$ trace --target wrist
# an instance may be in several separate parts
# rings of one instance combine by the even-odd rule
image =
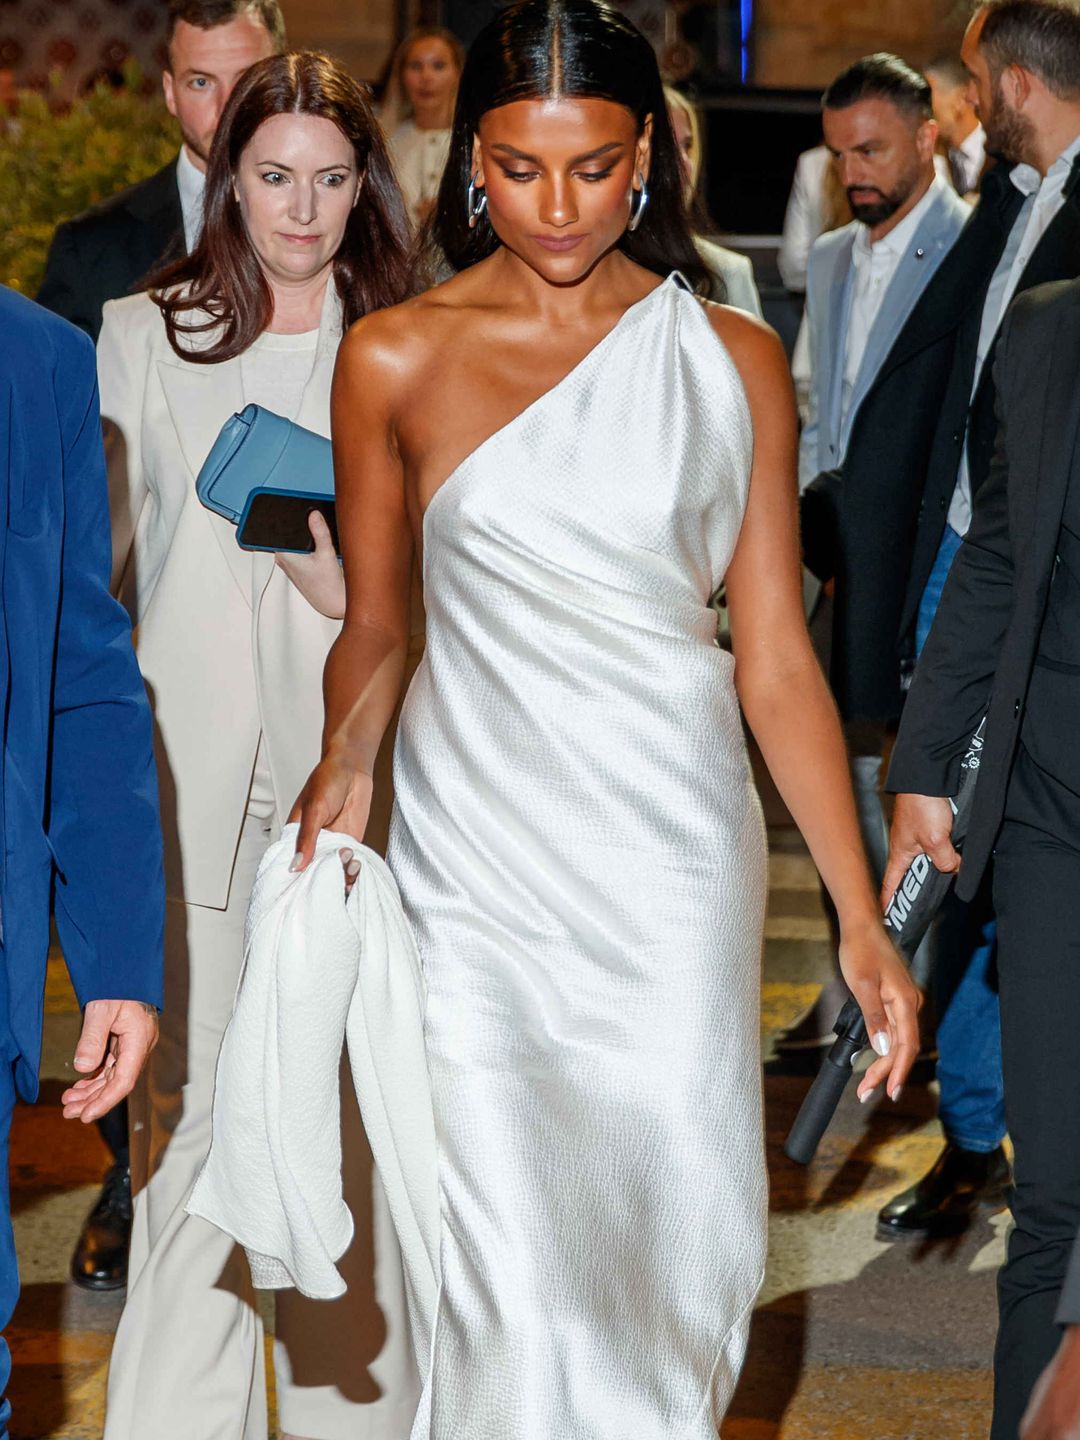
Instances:
[[[336,736],[330,740],[326,747],[324,760],[355,774],[371,778],[372,766],[368,761],[362,746],[345,736]]]
[[[880,935],[883,929],[883,918],[875,904],[861,905],[856,908],[838,912],[838,921],[841,938],[841,943],[856,943]]]

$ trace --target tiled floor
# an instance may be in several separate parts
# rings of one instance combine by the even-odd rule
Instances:
[[[765,1086],[772,1195],[770,1261],[742,1384],[723,1432],[725,1440],[979,1440],[987,1430],[994,1317],[994,1272],[1003,1251],[1005,1215],[983,1216],[968,1237],[944,1247],[886,1246],[874,1240],[874,1213],[884,1200],[927,1168],[938,1146],[932,1090],[910,1084],[900,1104],[863,1110],[849,1094],[814,1166],[803,1172],[782,1157],[782,1140],[809,1081],[804,1078],[767,1074]],[[78,1026],[74,1003],[57,966],[50,980],[42,1103],[18,1111],[12,1145],[13,1206],[24,1280],[23,1298],[9,1334],[15,1356],[13,1440],[94,1440],[101,1436],[104,1377],[118,1297],[83,1295],[64,1283],[70,1247],[106,1160],[95,1131],[63,1123],[57,1104]],[[810,1002],[828,967],[827,935],[812,865],[792,831],[772,829],[771,896],[766,942],[763,1024],[766,1039]]]

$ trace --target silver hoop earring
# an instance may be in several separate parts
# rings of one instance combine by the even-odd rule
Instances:
[[[468,228],[474,229],[487,206],[487,200],[486,191],[481,189],[479,201],[475,199],[477,190],[476,179],[475,172],[470,179],[467,195],[467,210]]]
[[[636,197],[636,205],[632,197],[631,206],[631,213],[627,228],[629,232],[633,233],[638,229],[649,198],[644,176],[639,170],[638,176],[639,188],[635,193]]]

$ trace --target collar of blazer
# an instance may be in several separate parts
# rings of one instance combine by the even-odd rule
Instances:
[[[168,345],[156,364],[170,415],[190,477],[192,486],[224,423],[250,400],[244,394],[242,374],[243,356],[215,364],[201,364],[181,357]],[[341,340],[343,308],[333,281],[327,285],[313,366],[295,422],[320,434],[326,434],[333,361]],[[249,562],[236,543],[234,528],[223,522],[211,526],[245,598],[251,603]],[[256,588],[260,592],[272,572],[272,556],[256,555]]]
[[[969,214],[968,205],[951,188],[943,186],[926,212],[895,270],[872,329],[852,391],[850,411],[854,412],[873,384],[917,302],[962,231]]]
[[[955,244],[941,264],[928,287],[923,291],[877,376],[876,384],[909,359],[958,329],[973,306],[980,306],[1016,216],[1023,203],[1023,195],[1008,180],[1009,169],[1001,164],[986,175],[982,195]]]

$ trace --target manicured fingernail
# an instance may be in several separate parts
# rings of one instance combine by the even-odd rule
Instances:
[[[873,1089],[868,1089],[858,1094],[858,1097],[860,1104],[864,1104],[870,1099],[874,1092]]]
[[[346,872],[350,878],[354,878],[360,873],[361,863],[358,859],[353,859],[346,865]]]
[[[892,1091],[891,1099],[895,1102],[899,1100],[901,1096],[903,1087],[899,1085]]]
[[[888,1055],[890,1051],[891,1045],[890,1037],[887,1031],[880,1030],[873,1035],[871,1043],[874,1050],[879,1056],[884,1057]]]
[[[349,861],[353,858],[353,851],[346,847],[344,847],[339,850],[339,855],[343,865],[347,865]]]
[[[301,853],[294,854],[294,856],[289,866],[289,873],[295,873],[300,871],[303,861]]]

